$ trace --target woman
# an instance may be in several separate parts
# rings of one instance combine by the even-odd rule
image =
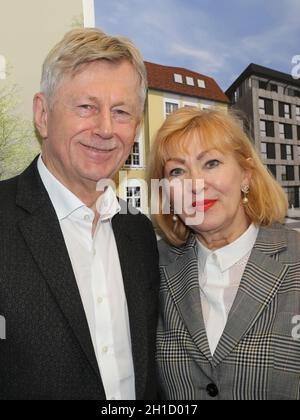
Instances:
[[[171,400],[194,399],[246,399],[253,400],[282,399],[300,399],[300,342],[296,324],[300,314],[300,234],[294,231],[288,231],[282,226],[287,210],[287,201],[284,192],[263,165],[253,147],[234,116],[218,110],[201,111],[195,108],[182,108],[169,117],[158,132],[151,155],[150,174],[151,179],[165,179],[173,183],[167,195],[170,199],[173,213],[169,214],[162,210],[154,218],[165,239],[160,244],[161,289],[160,294],[161,308],[157,339],[157,361],[163,397]],[[180,194],[185,196],[183,210],[178,211]],[[161,210],[165,208],[162,203],[166,196],[160,195]]]

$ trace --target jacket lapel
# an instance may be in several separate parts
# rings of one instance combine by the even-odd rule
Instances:
[[[208,360],[212,359],[209,347],[202,311],[201,302],[199,282],[199,275],[197,249],[197,244],[194,235],[191,235],[186,245],[182,248],[182,252],[174,262],[167,266],[162,268],[165,273],[165,277],[172,297],[185,325],[191,336],[195,344],[201,352]]]
[[[136,226],[132,222],[132,218],[127,216],[118,214],[113,218],[112,223],[120,261],[129,316],[133,359],[135,374],[136,399],[143,399],[146,383],[148,360],[148,347],[152,343],[148,343],[147,318],[145,307],[147,307],[147,299],[149,292],[148,286],[145,285],[144,281],[146,269],[142,259],[137,257],[139,251],[140,241],[136,231]]]
[[[55,299],[66,318],[88,360],[96,374],[100,378],[99,370],[84,310],[74,274],[68,253],[56,214],[40,178],[36,166],[36,159],[31,166],[20,176],[17,195],[17,205],[27,212],[27,214],[23,211],[18,223],[22,235],[32,254],[35,261],[48,284]]]
[[[236,298],[229,314],[228,320],[224,331],[213,358],[213,362],[216,366],[225,358],[242,339],[253,326],[263,312],[274,298],[280,286],[282,281],[288,270],[287,266],[276,260],[276,255],[287,248],[287,243],[284,229],[279,225],[275,225],[271,228],[261,228],[259,234],[258,238],[252,252],[245,270]]]

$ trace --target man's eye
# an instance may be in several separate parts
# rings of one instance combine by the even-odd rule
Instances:
[[[87,104],[83,104],[78,106],[78,110],[79,116],[84,117],[90,116],[91,114],[92,116],[96,109],[97,108],[93,105]]]
[[[205,165],[206,168],[211,169],[212,169],[219,166],[220,163],[221,162],[216,159],[208,161]]]
[[[174,176],[174,177],[183,175],[184,174],[184,170],[181,168],[176,168],[172,169],[169,173],[170,176]]]
[[[120,121],[125,121],[125,122],[130,120],[132,116],[131,115],[128,111],[121,109],[114,109],[112,114],[114,118]]]
[[[90,110],[88,109],[93,109],[93,106],[88,104],[84,104],[79,106],[81,107],[79,108]]]

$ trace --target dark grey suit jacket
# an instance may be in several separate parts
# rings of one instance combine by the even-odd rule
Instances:
[[[25,172],[18,177],[0,183],[0,315],[6,318],[6,340],[0,340],[0,399],[106,399],[98,367],[85,314],[70,260],[57,217],[51,202],[39,176],[35,160]],[[157,245],[151,222],[143,215],[119,215],[114,216],[112,223],[120,259],[128,305],[136,385],[136,399],[153,399],[157,396],[154,359],[155,353],[155,335],[157,320],[157,304],[159,279]]]

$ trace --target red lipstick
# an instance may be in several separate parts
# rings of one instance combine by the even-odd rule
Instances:
[[[204,212],[208,210],[212,207],[213,207],[217,200],[209,200],[207,199],[202,202],[193,202],[192,206],[195,208],[202,209],[204,210]]]

